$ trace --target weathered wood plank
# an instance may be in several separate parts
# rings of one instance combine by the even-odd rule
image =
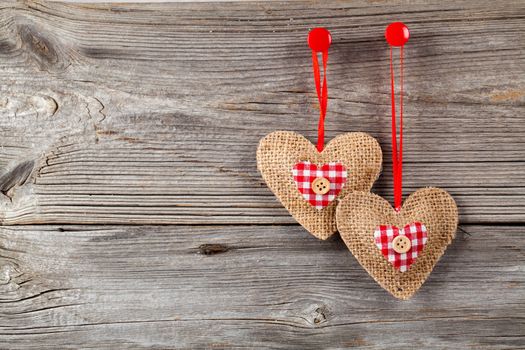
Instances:
[[[525,4],[521,1],[420,1],[383,3],[378,1],[203,4],[64,4],[39,1],[5,1],[0,6],[0,222],[5,225],[35,223],[138,224],[190,224],[199,226],[26,226],[0,227],[0,348],[178,348],[385,348],[461,348],[504,349],[525,347],[525,266],[523,230],[525,219],[525,141],[524,136],[525,68]],[[413,34],[407,52],[406,89],[405,194],[427,184],[447,188],[457,199],[463,223],[511,223],[515,225],[462,225],[460,234],[419,294],[409,302],[397,302],[372,281],[338,239],[317,242],[296,225],[270,226],[294,223],[262,183],[253,158],[258,139],[276,129],[296,130],[315,140],[317,112],[308,50],[303,42],[308,29],[322,24],[335,34],[330,59],[330,97],[326,136],[330,138],[344,131],[364,130],[377,137],[390,159],[387,51],[381,32],[392,19],[407,21]],[[390,166],[388,161],[374,191],[390,198]]]
[[[328,139],[345,131],[362,130],[378,138],[385,152],[385,159],[390,159],[387,48],[382,35],[385,25],[394,19],[407,21],[413,34],[406,52],[406,148],[405,194],[423,186],[440,186],[450,191],[458,201],[462,223],[525,222],[525,125],[524,121],[525,81],[524,3],[520,1],[449,1],[397,3],[367,2],[280,3],[194,4],[64,4],[39,1],[5,1],[0,4],[0,166],[3,170],[0,219],[3,224],[54,223],[155,223],[170,224],[237,223],[286,224],[294,222],[266,188],[255,168],[255,148],[260,137],[276,129],[296,130],[315,141],[317,113],[308,47],[304,43],[308,29],[320,24],[334,31],[329,70],[330,100],[326,127]],[[390,167],[385,161],[385,172],[375,188],[380,195],[391,196]],[[20,164],[36,164],[29,179]]]
[[[0,228],[0,347],[13,349],[34,347],[40,349],[73,348],[175,348],[179,349],[216,348],[334,349],[356,347],[379,349],[405,348],[434,349],[452,348],[499,349],[522,348],[525,344],[525,264],[523,227],[505,226],[462,226],[458,236],[418,294],[410,301],[404,302],[396,300],[379,287],[358,264],[338,237],[323,243],[311,237],[300,227],[212,226],[132,226],[15,226]]]

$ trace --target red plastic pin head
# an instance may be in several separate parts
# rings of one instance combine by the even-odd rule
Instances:
[[[332,38],[330,33],[327,29],[323,28],[315,28],[309,32],[308,37],[308,44],[311,49],[316,52],[322,52],[328,50],[331,44]]]
[[[386,40],[390,45],[395,46],[402,46],[409,40],[410,34],[408,28],[404,23],[400,22],[393,22],[386,28],[385,32],[385,36]]]

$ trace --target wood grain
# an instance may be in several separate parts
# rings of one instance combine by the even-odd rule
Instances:
[[[0,295],[0,349],[220,349],[245,348],[302,349],[521,349],[525,348],[525,155],[525,108],[525,3],[521,1],[366,1],[106,4],[8,0],[0,2]],[[329,104],[326,125],[327,140],[347,131],[366,131],[379,140],[384,152],[384,170],[373,191],[391,200],[388,48],[383,38],[384,27],[393,20],[405,21],[413,34],[406,48],[404,170],[404,196],[424,186],[439,186],[450,192],[458,203],[461,224],[458,236],[419,293],[407,303],[394,300],[367,275],[337,237],[326,242],[316,241],[295,223],[263,183],[254,163],[258,139],[275,130],[295,130],[315,142],[318,110],[305,33],[316,25],[330,28],[334,39],[329,58]]]
[[[0,166],[4,173],[0,220],[5,224],[57,223],[246,224],[292,224],[292,219],[262,182],[254,161],[258,140],[273,130],[299,131],[315,142],[318,113],[311,71],[311,58],[304,40],[308,29],[321,24],[330,28],[334,37],[329,66],[330,101],[326,126],[328,139],[347,131],[367,131],[379,140],[385,152],[385,170],[374,191],[391,199],[388,63],[388,49],[382,35],[385,25],[394,18],[407,21],[413,34],[406,51],[405,196],[423,186],[439,186],[449,191],[458,201],[462,223],[525,222],[525,125],[523,117],[525,96],[525,42],[523,38],[525,7],[524,2],[411,2],[410,6],[377,2],[281,3],[191,4],[65,4],[40,1],[2,2],[0,14],[0,75],[2,98],[0,112]],[[29,179],[22,166],[34,162]]]
[[[25,349],[34,346],[39,349],[78,348],[234,349],[239,348],[312,349],[326,348],[337,349],[357,347],[373,349],[412,348],[499,349],[522,348],[524,344],[525,304],[523,294],[525,264],[523,228],[510,226],[462,226],[459,234],[419,293],[409,302],[399,302],[377,285],[356,262],[339,238],[322,242],[310,237],[301,227],[223,226],[112,226],[20,226],[0,229],[0,348]]]

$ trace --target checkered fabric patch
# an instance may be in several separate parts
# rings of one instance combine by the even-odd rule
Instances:
[[[336,162],[331,162],[327,164],[319,165],[319,166],[308,161],[303,161],[296,164],[292,169],[293,177],[298,189],[302,195],[304,199],[317,209],[320,210],[329,205],[336,197],[340,192],[345,184],[347,179],[347,171],[343,164]],[[330,183],[330,190],[325,194],[316,194],[312,189],[312,182],[319,178],[326,178]]]
[[[381,225],[376,228],[374,235],[376,246],[380,249],[382,253],[393,266],[401,272],[405,272],[415,261],[419,252],[423,249],[427,242],[427,230],[425,226],[418,222],[414,222],[400,229],[395,226]],[[397,253],[393,248],[392,242],[394,238],[401,235],[405,235],[411,242],[410,250],[405,253]]]

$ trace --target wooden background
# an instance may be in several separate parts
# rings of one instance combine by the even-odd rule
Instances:
[[[38,1],[2,1],[0,5],[0,330],[1,349],[121,348],[194,349],[272,348],[277,349],[343,349],[357,347],[372,349],[496,349],[525,348],[525,2],[521,1],[369,1],[140,4],[67,4]],[[383,174],[373,190],[391,200],[388,48],[382,36],[388,22],[405,20],[413,35],[406,49],[405,196],[423,186],[440,186],[457,199],[461,221],[457,237],[417,295],[409,302],[396,301],[367,275],[337,237],[321,243],[296,224],[266,187],[256,169],[255,150],[259,139],[273,130],[294,130],[315,141],[318,110],[306,37],[310,28],[326,25],[333,35],[329,66],[329,110],[326,123],[327,139],[346,131],[367,131],[379,140],[386,154]]]

